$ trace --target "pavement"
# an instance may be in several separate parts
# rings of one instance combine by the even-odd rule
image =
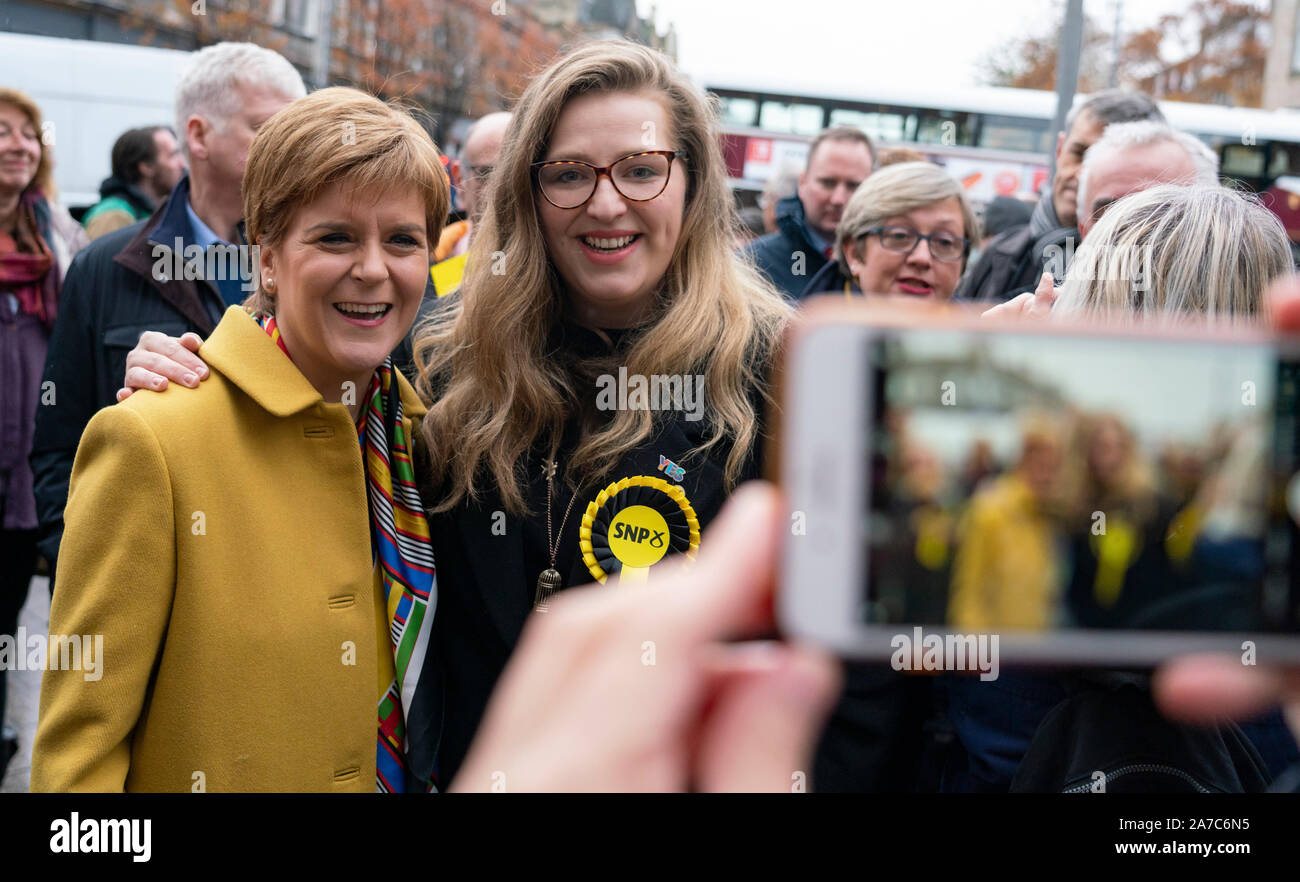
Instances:
[[[10,763],[0,786],[0,793],[28,792],[31,767],[31,750],[36,728],[42,671],[12,670],[6,673],[8,691],[5,721],[18,732],[19,750]],[[20,613],[19,624],[26,627],[27,633],[48,634],[49,606],[50,597],[47,577],[36,577],[31,582],[26,603]]]

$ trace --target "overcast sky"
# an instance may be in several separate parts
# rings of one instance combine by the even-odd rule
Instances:
[[[766,79],[787,74],[800,84],[825,82],[843,84],[859,80],[936,89],[977,85],[977,62],[986,52],[1016,37],[1038,32],[1055,16],[1051,0],[637,0],[644,15],[655,5],[661,27],[671,20],[677,28],[679,62],[692,76],[725,75],[728,81],[751,75]],[[1123,0],[1123,27],[1126,32],[1151,26],[1162,14],[1187,9],[1190,0]],[[1084,0],[1085,13],[1110,27],[1115,18],[1115,0]]]

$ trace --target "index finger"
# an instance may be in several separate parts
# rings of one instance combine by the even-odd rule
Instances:
[[[670,620],[675,632],[691,643],[732,638],[771,630],[774,626],[775,571],[782,524],[780,497],[773,484],[754,480],[736,490],[703,538],[698,559],[689,569],[679,568],[662,576],[653,576],[643,588],[660,593],[656,604]]]

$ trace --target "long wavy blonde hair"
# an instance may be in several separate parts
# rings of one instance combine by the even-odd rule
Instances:
[[[723,471],[728,486],[734,486],[757,441],[761,401],[770,400],[765,374],[793,308],[731,245],[738,223],[721,152],[716,104],[690,84],[661,53],[624,41],[596,41],[574,49],[536,77],[520,98],[487,192],[488,205],[474,235],[460,292],[417,331],[415,345],[420,391],[432,404],[423,425],[434,481],[442,495],[432,510],[448,511],[465,498],[478,499],[488,481],[512,513],[525,513],[523,461],[534,446],[556,448],[568,422],[581,416],[582,431],[576,450],[564,465],[570,485],[605,476],[625,454],[652,438],[657,424],[651,410],[617,410],[608,420],[594,412],[595,378],[625,365],[629,375],[702,375],[707,393],[707,436],[691,459],[721,443],[731,442]],[[586,358],[564,345],[565,287],[548,254],[540,224],[530,164],[543,158],[565,103],[582,94],[644,91],[659,98],[667,110],[688,179],[683,221],[677,244],[645,323],[631,331],[621,354]]]

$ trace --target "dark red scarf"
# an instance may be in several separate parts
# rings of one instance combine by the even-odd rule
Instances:
[[[0,290],[11,291],[17,298],[23,313],[37,317],[48,327],[52,327],[57,313],[59,281],[53,253],[47,242],[49,234],[49,216],[43,194],[33,187],[25,192],[19,199],[17,225],[14,235],[16,250],[0,250]]]

